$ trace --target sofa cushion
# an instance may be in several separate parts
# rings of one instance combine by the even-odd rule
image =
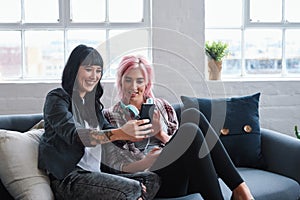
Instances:
[[[255,200],[277,200],[281,199],[288,200],[295,200],[299,199],[300,195],[299,184],[294,180],[285,176],[270,172],[262,170],[251,168],[237,168],[237,169],[249,188]],[[232,192],[225,184],[220,178],[219,180],[222,192],[224,199],[230,199]]]
[[[43,114],[41,113],[37,113],[35,114],[16,114],[0,115],[0,129],[12,130],[17,131],[23,132],[28,131],[31,127],[32,129],[32,125],[37,123],[43,118]]]
[[[15,199],[29,199],[38,200],[43,199],[47,200],[54,199],[53,194],[50,187],[49,179],[45,173],[37,168],[38,144],[40,137],[43,133],[43,129],[35,129],[29,131],[25,133],[18,132],[16,131],[0,130],[0,177],[3,184],[10,193]]]
[[[294,180],[284,176],[270,172],[262,170],[250,168],[237,168],[240,174],[247,184],[251,192],[254,196],[255,200],[276,200],[280,199],[289,200],[295,200],[300,197],[299,184]],[[220,185],[224,199],[230,199],[232,194],[231,190],[226,185],[221,179],[219,179]],[[193,194],[184,197],[170,198],[170,200],[196,200],[201,200],[202,198],[200,194]],[[168,198],[158,198],[154,200],[169,200]]]
[[[199,193],[195,193],[193,194],[192,194],[180,197],[174,198],[156,198],[153,200],[203,200],[203,199]]]
[[[255,200],[276,200],[280,199],[289,200],[299,199],[300,195],[299,184],[294,180],[285,176],[270,172],[262,170],[250,168],[237,168],[243,178],[246,182],[252,193],[255,194]]]
[[[218,134],[219,132],[221,140],[235,165],[239,167],[253,167],[260,168],[264,166],[261,150],[261,139],[259,119],[259,104],[260,92],[252,95],[228,98],[213,98],[215,99],[181,96],[181,99],[184,105],[184,109],[192,107],[200,110],[210,122]]]

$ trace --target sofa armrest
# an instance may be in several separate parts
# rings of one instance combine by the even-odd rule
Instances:
[[[300,163],[300,140],[284,134],[274,131],[267,129],[261,129],[262,143],[262,153],[264,157],[266,164],[266,170],[286,176],[291,178],[295,180],[300,184],[300,175],[299,171]]]

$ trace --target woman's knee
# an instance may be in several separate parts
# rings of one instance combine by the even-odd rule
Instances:
[[[211,129],[212,129],[212,127],[210,123],[204,114],[197,109],[195,108],[191,108],[184,110],[181,116],[181,124],[189,123],[193,123],[200,127],[201,130],[204,135],[205,136],[208,130]]]
[[[178,130],[178,134],[182,136],[180,137],[183,137],[196,138],[196,137],[202,141],[204,140],[204,136],[201,129],[200,129],[198,125],[192,122],[187,122],[185,123],[180,125],[179,129]]]
[[[186,152],[189,153],[190,153],[191,156],[196,156],[202,158],[208,155],[210,150],[209,150],[206,139],[200,128],[194,123],[185,123],[180,126],[181,131],[181,135],[182,138],[187,137],[189,138],[190,144],[188,148],[190,150]]]
[[[195,108],[190,108],[186,109],[182,112],[181,117],[181,124],[182,124],[189,122],[194,123],[198,125],[203,118],[205,118],[204,114],[197,109]]]
[[[149,171],[145,172],[139,172],[132,174],[123,174],[122,176],[130,178],[138,181],[146,187],[146,192],[144,192],[144,197],[146,197],[146,199],[153,199],[155,196],[160,187],[160,177],[156,173]]]

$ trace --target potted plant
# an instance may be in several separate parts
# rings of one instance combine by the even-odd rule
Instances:
[[[206,41],[205,44],[205,51],[208,57],[209,57],[208,64],[209,80],[219,80],[221,79],[221,75],[222,63],[223,58],[229,54],[228,48],[228,44],[221,41],[211,41],[213,42]]]

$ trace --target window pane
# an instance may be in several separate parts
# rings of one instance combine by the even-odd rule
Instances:
[[[64,60],[63,57],[64,53],[63,49],[64,45],[63,40],[63,31],[25,31],[25,47],[26,71],[27,69],[25,76],[31,78],[57,78],[61,77],[62,72],[64,64]]]
[[[205,3],[205,23],[207,27],[212,27],[217,26],[221,27],[228,26],[235,26],[239,27],[241,26],[242,14],[242,1],[240,0],[225,0],[227,1],[221,0],[206,0]]]
[[[109,31],[122,29],[121,33],[138,28],[150,26],[150,5],[144,5],[144,0],[124,0],[120,1],[112,0],[13,0],[0,0],[0,24],[2,24],[2,32],[0,29],[0,79],[20,79],[60,79],[63,68],[70,52],[79,44],[85,44],[97,48],[104,59],[104,67],[109,66],[110,58],[114,59],[119,52],[129,50],[125,53],[135,52],[139,51],[142,54],[148,54],[149,49],[140,50],[141,47],[149,46],[149,36],[147,31],[136,31],[140,33],[135,35],[129,40],[136,40],[132,44],[127,41],[110,42],[108,38]],[[144,16],[144,9],[149,15]],[[4,23],[10,23],[7,28]],[[118,34],[118,30],[111,34]],[[11,23],[17,23],[16,27]],[[120,23],[110,23],[111,21]],[[96,23],[98,22],[108,22],[106,23]],[[124,21],[124,25],[119,26]],[[67,22],[63,24],[59,22]],[[108,74],[110,78],[111,73]]]
[[[67,30],[68,46],[68,55],[77,45],[82,44],[96,48],[104,42],[106,37],[105,34],[106,34],[104,30],[69,30],[68,32]]]
[[[109,32],[109,41],[110,47],[109,45],[110,53],[110,63],[108,63],[109,69],[105,75],[105,77],[115,77],[117,67],[121,60],[123,56],[131,54],[136,55],[142,55],[148,59],[149,61],[149,52],[150,48],[149,37],[149,33],[147,29],[143,30],[114,30]]]
[[[250,0],[250,18],[251,22],[281,22],[282,18],[282,0]]]
[[[24,0],[25,14],[25,22],[30,23],[57,23],[59,18],[59,13],[58,0],[26,0],[25,2]]]
[[[289,22],[300,22],[299,7],[299,0],[285,0],[286,10],[285,15],[286,13],[286,20]]]
[[[133,53],[136,54],[141,51],[150,48],[149,38],[149,34],[148,29],[138,29],[136,30],[112,30],[109,32],[109,36],[110,42],[109,40],[110,45],[111,55],[111,59],[116,59],[116,58],[121,56],[121,57],[127,54]]]
[[[109,3],[109,21],[114,22],[141,22],[143,19],[143,0],[121,0],[123,1],[117,0],[110,0]]]
[[[0,23],[7,23],[12,22],[10,23],[16,22],[20,22],[21,20],[21,1],[19,0],[8,0],[10,1],[4,0],[0,0],[1,4],[0,9]]]
[[[105,15],[106,5],[105,0],[71,0],[71,16],[72,22],[104,22],[105,20]]]
[[[0,34],[0,79],[9,78],[19,78],[21,75],[22,70],[21,45],[21,32],[17,31],[1,31]]]
[[[224,42],[228,44],[228,49],[230,53],[230,54],[223,59],[222,64],[222,75],[226,75],[230,76],[235,75],[240,75],[241,73],[241,34],[240,30],[206,30],[206,36],[205,40],[208,41],[220,41]]]
[[[245,38],[246,42],[245,49],[246,72],[250,74],[273,74],[281,72],[282,64],[282,58],[281,54],[282,50],[282,42],[281,37],[282,39],[281,31],[277,30],[247,30],[245,33]]]
[[[67,33],[68,42],[67,53],[67,58],[71,52],[77,45],[82,44],[93,47],[93,48],[97,49],[103,58],[104,60],[104,72],[106,71],[107,61],[106,50],[105,46],[106,32],[103,30],[69,30]]]
[[[299,36],[300,34],[300,30],[289,30],[287,31],[286,32],[286,65],[288,73],[300,73],[300,40]]]

